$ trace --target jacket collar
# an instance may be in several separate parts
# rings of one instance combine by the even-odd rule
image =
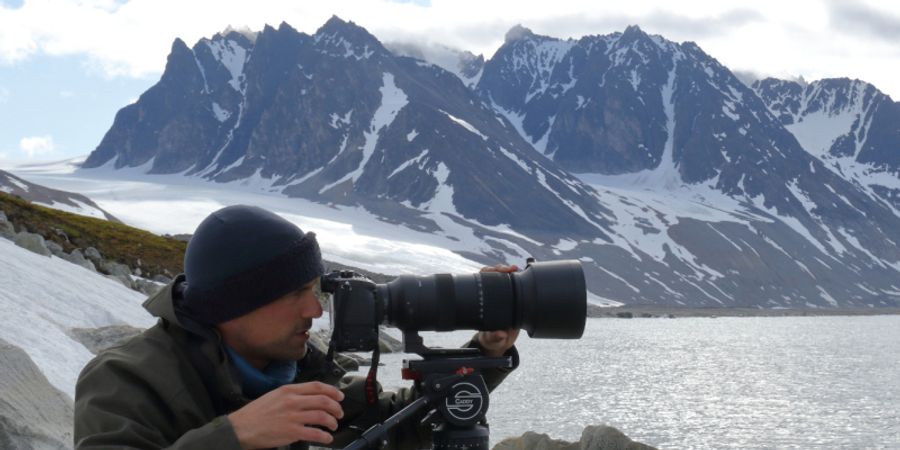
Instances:
[[[142,305],[151,315],[165,320],[168,322],[176,324],[184,328],[175,311],[175,303],[180,294],[179,290],[186,279],[184,274],[180,274],[175,279],[154,295],[148,298]]]

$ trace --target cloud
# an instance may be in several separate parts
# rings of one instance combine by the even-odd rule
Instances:
[[[680,2],[677,10],[611,5],[585,0],[555,0],[552,9],[544,2],[461,0],[335,0],[327,2],[289,2],[281,0],[258,0],[252,3],[236,0],[131,0],[125,3],[113,0],[27,0],[17,9],[0,8],[0,61],[13,63],[38,53],[53,55],[86,55],[105,75],[139,77],[161,73],[173,40],[179,37],[189,44],[232,26],[261,30],[265,24],[277,25],[284,20],[302,32],[312,33],[332,15],[355,21],[384,41],[441,43],[489,57],[503,41],[504,33],[518,22],[543,34],[561,37],[575,37],[621,30],[627,25],[636,23],[656,33],[677,33],[681,36],[694,37],[719,33],[760,19],[760,13],[750,9],[735,9],[693,1]]]
[[[828,2],[829,7],[830,21],[835,30],[846,32],[850,31],[864,34],[870,37],[895,45],[900,36],[900,16],[868,6],[862,3],[832,0]]]
[[[806,0],[799,2],[776,0],[710,2],[706,0],[646,0],[618,3],[589,0],[554,0],[550,6],[547,2],[514,0],[342,0],[318,1],[256,0],[252,3],[240,0],[26,0],[17,8],[0,7],[0,63],[15,63],[36,54],[79,56],[89,62],[90,70],[107,77],[156,77],[163,71],[172,42],[178,37],[191,45],[228,27],[260,30],[267,24],[276,26],[284,21],[303,33],[312,34],[333,15],[358,23],[384,42],[441,45],[491,57],[504,40],[505,33],[518,23],[539,34],[562,38],[613,33],[635,23],[647,32],[676,41],[695,41],[707,52],[731,68],[754,70],[774,74],[791,73],[807,75],[811,78],[826,76],[853,76],[878,82],[881,87],[900,85],[891,74],[897,72],[900,32],[900,2],[878,2],[876,9],[864,2],[837,0]]]
[[[55,146],[52,136],[47,135],[45,136],[25,137],[20,140],[20,150],[26,154],[29,159],[41,156],[45,156],[54,152]]]

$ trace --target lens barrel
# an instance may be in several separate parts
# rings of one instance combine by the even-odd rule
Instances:
[[[385,306],[385,323],[407,331],[448,331],[460,329],[485,330],[499,330],[511,328],[525,329],[532,338],[581,338],[584,329],[587,309],[585,280],[580,262],[572,260],[531,263],[524,271],[517,273],[488,272],[458,275],[442,274],[426,276],[402,276],[389,283],[376,286],[376,294]]]

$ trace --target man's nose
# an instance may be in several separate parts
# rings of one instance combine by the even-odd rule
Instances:
[[[318,318],[323,315],[323,308],[318,300],[315,296],[311,296],[305,303],[302,313],[303,317]]]

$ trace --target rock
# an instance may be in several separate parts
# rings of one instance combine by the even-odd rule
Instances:
[[[616,312],[616,317],[621,318],[629,318],[627,319],[633,318],[633,313],[631,312],[618,312],[617,314]]]
[[[552,439],[547,435],[528,431],[518,438],[509,438],[505,439],[496,445],[492,450],[579,450],[578,445],[564,441]]]
[[[53,228],[52,230],[54,233],[65,241],[71,243],[67,234],[61,229],[57,228]]]
[[[492,450],[655,450],[655,448],[632,440],[615,428],[603,425],[598,426],[589,426],[584,429],[579,442],[572,443],[565,441],[552,439],[548,435],[528,432],[517,438],[507,438],[496,445]]]
[[[633,441],[616,428],[604,425],[597,426],[588,426],[582,433],[580,444],[580,449],[599,449],[644,450],[655,450],[655,447]]]
[[[2,211],[0,211],[0,237],[5,237],[9,239],[16,233],[13,226],[8,220],[6,214]]]
[[[23,350],[0,339],[0,449],[72,449],[73,438],[72,434],[73,412],[72,399],[51,385],[40,370]]]
[[[46,245],[44,238],[37,234],[22,231],[14,236],[13,241],[16,245],[38,254],[49,257],[52,254]]]
[[[13,225],[9,222],[4,220],[0,220],[0,236],[7,239],[12,240],[16,233]]]
[[[125,341],[141,333],[143,330],[127,325],[115,325],[96,328],[73,328],[69,330],[68,335],[86,347],[92,353],[97,354],[101,351]]]
[[[158,274],[152,277],[152,281],[160,283],[166,285],[172,282],[172,278],[170,278],[164,275]]]
[[[95,263],[93,264],[99,265],[103,259],[101,254],[96,248],[92,247],[88,247],[84,252],[84,256],[88,259]]]
[[[92,262],[86,259],[80,249],[75,249],[69,254],[65,254],[62,258],[72,263],[83,267],[89,270],[96,272],[96,268]]]
[[[133,281],[136,289],[142,293],[150,296],[155,295],[158,291],[164,287],[164,285],[151,281],[147,280],[143,278],[135,278]]]
[[[103,260],[99,265],[100,270],[110,275],[116,276],[120,276],[128,278],[129,280],[132,273],[131,269],[126,265],[113,261]]]
[[[51,253],[55,256],[62,258],[65,253],[63,247],[59,244],[53,241],[46,241],[46,246]]]

